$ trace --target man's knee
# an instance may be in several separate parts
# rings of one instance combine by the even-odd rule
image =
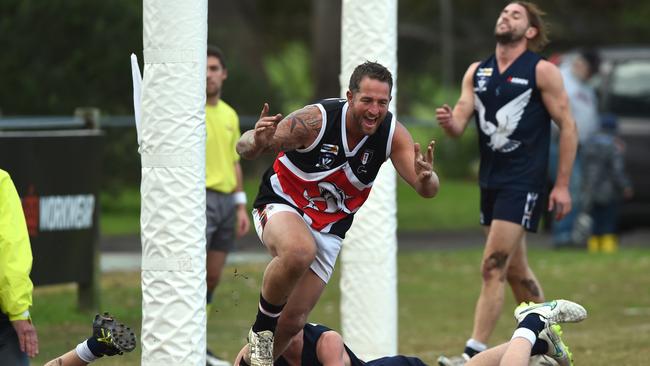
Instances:
[[[504,282],[506,278],[508,259],[509,255],[504,251],[495,251],[483,259],[481,270],[482,277],[484,282],[488,282],[496,280]]]
[[[316,257],[317,249],[315,243],[311,242],[307,242],[305,243],[296,243],[288,246],[282,251],[278,255],[283,262],[285,267],[289,270],[292,270],[302,272],[309,267]]]

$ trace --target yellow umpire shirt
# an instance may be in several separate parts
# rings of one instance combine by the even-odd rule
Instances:
[[[206,105],[206,188],[224,193],[231,193],[235,190],[237,183],[234,164],[239,161],[239,156],[236,151],[236,144],[240,137],[239,120],[238,116],[234,109],[223,100],[219,100],[216,106]]]
[[[32,295],[33,285],[29,276],[32,265],[32,253],[26,224],[21,202],[12,180],[7,172],[0,170],[0,310],[9,317],[10,321],[29,319],[28,311],[32,303]]]

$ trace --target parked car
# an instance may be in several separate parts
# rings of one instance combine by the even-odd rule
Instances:
[[[621,215],[621,226],[625,228],[636,226],[650,226],[650,46],[645,47],[628,47],[602,48],[598,50],[601,60],[600,74],[594,80],[599,97],[600,109],[601,113],[611,113],[619,117],[619,134],[626,144],[625,166],[633,185],[635,193],[634,197],[623,204]]]

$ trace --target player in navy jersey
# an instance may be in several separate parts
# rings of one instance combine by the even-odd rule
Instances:
[[[237,145],[238,154],[247,159],[253,159],[263,153],[276,154],[276,159],[264,176],[254,206],[253,217],[258,235],[273,257],[265,270],[256,320],[248,334],[250,365],[272,366],[274,355],[282,354],[292,337],[302,330],[308,315],[319,299],[330,277],[345,234],[352,222],[352,217],[366,200],[381,164],[390,158],[400,176],[423,197],[434,197],[439,189],[439,180],[433,169],[433,140],[423,155],[406,128],[387,110],[391,99],[392,75],[384,66],[373,62],[366,62],[354,68],[345,99],[329,99],[299,109],[285,118],[281,114],[269,115],[269,105],[265,104],[255,128],[243,134]]]
[[[518,366],[528,366],[531,356],[543,357],[545,361],[555,362],[561,366],[571,366],[573,362],[571,352],[562,339],[562,329],[559,323],[580,322],[587,317],[587,310],[576,302],[560,299],[541,304],[529,303],[522,303],[513,311],[518,323],[511,340],[488,350],[471,359],[468,366],[495,366],[499,365]],[[273,366],[340,366],[427,366],[422,360],[416,357],[400,355],[383,357],[368,361],[363,361],[344,343],[341,334],[323,325],[307,323],[297,335],[293,337],[289,346],[275,362]],[[243,366],[248,365],[243,360],[248,344],[238,354],[235,365]]]
[[[534,3],[516,1],[509,4],[502,11],[495,26],[496,47],[495,54],[483,61],[471,64],[466,72],[462,82],[461,96],[452,111],[448,104],[436,109],[438,123],[450,137],[458,137],[463,133],[471,117],[475,116],[479,138],[480,162],[479,184],[481,192],[480,221],[485,228],[487,238],[481,267],[482,289],[476,305],[472,337],[467,341],[464,354],[460,357],[447,358],[443,356],[439,359],[440,365],[461,365],[478,352],[483,351],[502,310],[506,279],[517,301],[543,301],[543,290],[526,260],[526,232],[536,232],[542,209],[541,205],[547,171],[551,118],[560,129],[560,150],[556,182],[549,196],[548,211],[555,210],[555,219],[562,219],[571,209],[571,199],[568,188],[571,171],[576,152],[577,133],[560,73],[556,66],[536,54],[548,41],[541,11]]]

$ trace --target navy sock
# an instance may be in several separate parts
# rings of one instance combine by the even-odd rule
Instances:
[[[87,339],[87,343],[88,347],[93,354],[97,357],[101,357],[104,356],[106,350],[106,346],[102,344],[101,344],[94,336]]]
[[[526,328],[534,332],[536,337],[540,335],[538,334],[543,330],[546,325],[546,323],[541,319],[539,314],[533,314],[528,314],[519,324],[516,328]]]
[[[475,356],[477,354],[481,352],[479,351],[474,349],[468,346],[466,346],[464,350],[464,353],[468,355],[471,358]]]
[[[536,355],[545,354],[549,351],[549,347],[548,343],[544,340],[538,338],[533,346],[531,350],[531,355]]]
[[[276,305],[272,304],[265,300],[260,293],[260,300],[256,320],[252,328],[254,332],[259,332],[265,330],[269,330],[274,332],[277,324],[278,319],[285,304],[280,305]]]

